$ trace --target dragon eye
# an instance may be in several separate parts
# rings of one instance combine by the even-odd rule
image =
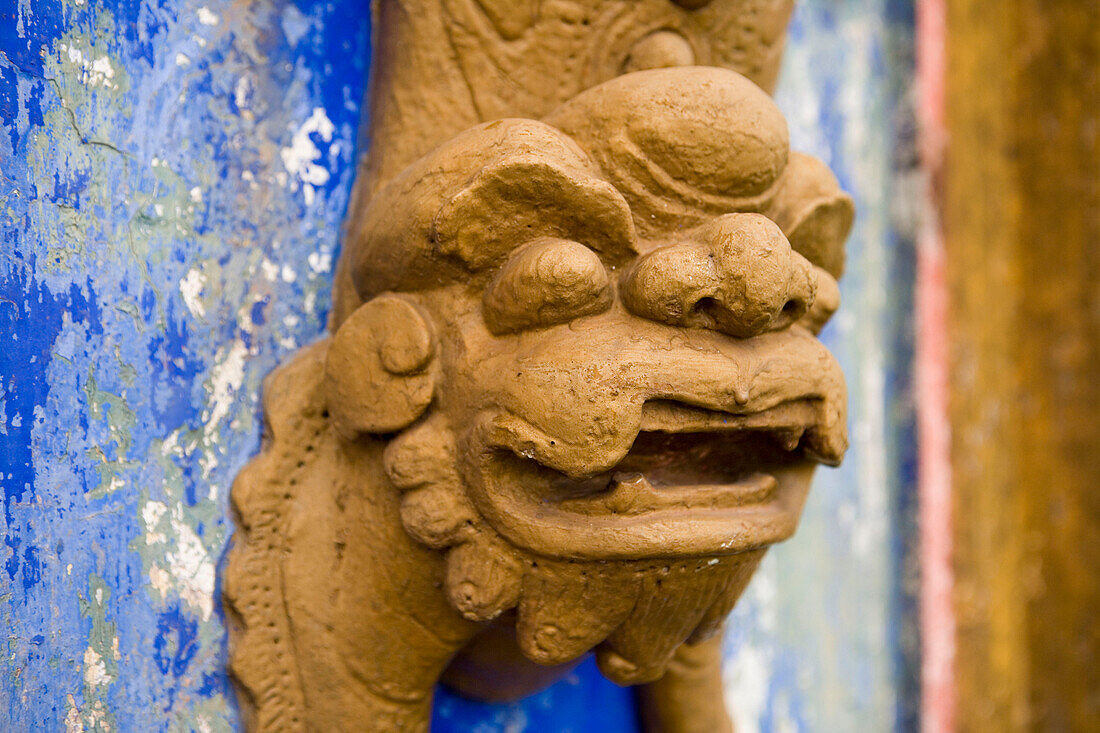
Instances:
[[[602,312],[610,306],[612,298],[608,273],[597,254],[587,247],[575,241],[553,238],[541,238],[521,246],[514,251],[485,291],[483,302],[483,313],[488,329],[497,335],[566,322],[579,317]]]

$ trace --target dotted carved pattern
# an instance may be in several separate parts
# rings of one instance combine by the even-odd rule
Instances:
[[[284,597],[281,560],[286,551],[286,528],[297,491],[318,456],[317,445],[328,424],[321,387],[326,341],[302,350],[294,359],[271,374],[264,388],[265,437],[262,452],[240,473],[231,490],[237,525],[225,573],[224,597],[230,636],[230,671],[244,694],[240,696],[247,731],[304,731],[305,702]]]

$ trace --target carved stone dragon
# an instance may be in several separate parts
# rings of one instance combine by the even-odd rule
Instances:
[[[239,523],[225,578],[233,674],[240,684],[249,731],[427,731],[433,687],[440,680],[482,700],[513,699],[547,685],[593,651],[604,674],[617,683],[642,685],[643,718],[651,731],[729,731],[722,701],[717,633],[768,546],[794,533],[816,463],[838,464],[847,448],[844,376],[815,335],[834,311],[853,205],[821,161],[789,150],[786,123],[765,90],[736,70],[692,65],[702,61],[738,69],[766,84],[773,82],[790,2],[688,2],[385,0],[375,7],[378,36],[372,82],[372,154],[362,168],[340,265],[330,336],[294,355],[266,384],[264,450],[239,476],[232,491]]]

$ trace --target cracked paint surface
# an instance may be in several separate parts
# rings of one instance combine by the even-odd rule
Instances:
[[[0,172],[0,357],[4,414],[0,427],[5,532],[2,610],[9,627],[2,716],[19,729],[82,731],[232,731],[239,724],[225,668],[225,635],[218,596],[218,566],[231,531],[227,496],[232,477],[258,445],[260,383],[281,357],[322,332],[338,235],[351,182],[368,47],[368,21],[358,3],[105,2],[23,2],[0,11]]]
[[[232,527],[227,492],[237,471],[259,446],[261,380],[283,357],[322,333],[343,217],[351,186],[369,51],[369,19],[365,0],[231,2],[226,0],[12,0],[0,4],[0,476],[4,543],[0,548],[0,619],[6,632],[0,714],[11,730],[103,731],[231,731],[240,725],[226,671],[226,638],[219,598],[219,568]],[[856,199],[860,214],[844,283],[845,308],[827,337],[843,362],[851,384],[853,448],[843,469],[820,476],[798,537],[769,558],[737,612],[729,643],[729,693],[741,731],[908,729],[902,573],[909,455],[900,449],[909,420],[904,401],[908,322],[906,216],[890,204],[909,184],[895,148],[911,21],[899,0],[805,0],[796,14],[780,94],[796,145],[828,160]],[[588,662],[560,684],[517,705],[486,707],[441,692],[436,706],[435,731],[629,731],[635,729],[630,693],[606,683]]]

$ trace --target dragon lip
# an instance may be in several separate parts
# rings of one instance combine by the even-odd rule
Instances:
[[[758,472],[730,484],[663,486],[656,488],[644,474],[617,472],[603,495],[588,499],[567,499],[557,505],[566,511],[597,515],[634,516],[651,512],[679,507],[707,506],[714,508],[729,508],[760,503],[768,499],[778,486],[778,480],[772,475]]]
[[[743,414],[721,412],[666,400],[655,400],[644,405],[638,433],[626,454],[611,468],[575,478],[552,468],[533,451],[501,447],[485,451],[481,484],[474,497],[488,520],[509,540],[534,552],[588,559],[663,557],[731,554],[785,540],[795,529],[815,463],[823,462],[814,446],[829,443],[814,437],[820,429],[818,400],[792,400],[761,411]]]

